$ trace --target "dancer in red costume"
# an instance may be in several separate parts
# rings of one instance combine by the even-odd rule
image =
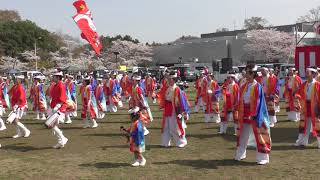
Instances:
[[[177,78],[178,78],[176,73],[172,72],[168,78],[170,87],[169,85],[165,95],[165,101],[163,117],[162,124],[162,135],[161,137],[162,141],[161,145],[165,147],[171,146],[171,136],[175,141],[176,146],[182,148],[187,145],[186,133],[185,128],[186,130],[186,125],[185,121],[187,118],[187,114],[189,114],[189,109],[188,102],[180,88],[176,84]]]
[[[202,86],[202,92],[203,90],[202,98],[205,103],[205,123],[208,123],[212,121],[219,123],[221,122],[219,104],[219,100],[217,96],[216,92],[220,89],[218,84],[217,81],[214,80],[214,76],[213,74],[209,74],[206,79],[206,81],[202,81],[206,84]]]
[[[237,107],[239,102],[239,87],[235,80],[236,77],[234,73],[230,73],[226,82],[222,89],[222,95],[224,104],[223,107],[223,111],[220,126],[220,130],[219,134],[226,134],[227,129],[228,125],[228,122],[233,122],[235,131],[235,135],[238,127],[238,111]]]
[[[22,117],[25,115],[28,108],[27,106],[26,95],[26,91],[22,83],[23,79],[24,81],[24,75],[20,75],[15,77],[15,82],[14,86],[10,89],[8,93],[10,97],[13,111],[10,114],[7,121],[10,123],[15,123],[16,127],[17,134],[13,136],[13,138],[28,137],[30,136],[30,130],[25,127],[21,122]]]
[[[302,81],[300,77],[295,73],[295,68],[290,68],[288,73],[288,77],[285,79],[285,83],[284,96],[285,97],[287,106],[286,109],[288,116],[288,120],[294,121],[296,122],[300,120],[300,113],[297,105],[297,101],[295,101],[294,95],[298,90],[302,83]]]
[[[57,138],[58,142],[53,148],[57,149],[62,148],[65,146],[68,141],[68,139],[64,136],[62,131],[59,129],[58,124],[64,122],[67,106],[66,102],[67,100],[65,83],[62,81],[63,73],[58,71],[54,73],[53,72],[52,82],[53,80],[52,86],[49,91],[51,99],[49,116],[45,124],[48,128],[52,129],[53,133]]]
[[[31,99],[33,106],[33,110],[36,114],[36,119],[39,120],[40,120],[40,113],[41,115],[41,120],[46,120],[45,114],[47,110],[47,104],[44,92],[44,85],[40,82],[44,79],[43,78],[42,76],[38,76],[34,77],[34,83],[30,90],[30,94],[29,99]]]
[[[299,135],[297,140],[295,146],[307,146],[309,141],[310,130],[312,132],[313,136],[317,138],[318,148],[320,148],[320,82],[316,81],[317,71],[316,67],[307,68],[306,75],[307,81],[302,84],[297,92],[295,96],[299,102],[300,108],[303,116],[301,118],[299,125]]]

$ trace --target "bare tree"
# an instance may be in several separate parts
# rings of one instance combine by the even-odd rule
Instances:
[[[218,32],[225,32],[229,31],[229,29],[224,27],[223,28],[219,28],[215,31]]]
[[[13,10],[0,10],[0,22],[9,21],[21,21],[21,18],[18,12]]]
[[[320,21],[320,6],[317,7],[310,10],[309,11],[306,15],[302,16],[300,16],[297,20],[297,22],[301,23],[304,22],[309,22]]]
[[[250,18],[245,20],[244,23],[244,28],[250,30],[263,29],[266,25],[268,22],[265,18],[259,17],[252,17]]]

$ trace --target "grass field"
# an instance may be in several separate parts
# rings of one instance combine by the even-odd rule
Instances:
[[[161,113],[156,105],[152,105],[153,113],[155,120],[149,128],[151,134],[146,137],[146,155],[147,163],[145,167],[134,168],[129,166],[133,160],[133,156],[130,152],[125,138],[119,130],[120,126],[128,127],[129,121],[126,108],[122,109],[117,113],[107,115],[105,119],[100,121],[98,129],[82,129],[82,121],[78,119],[74,120],[73,124],[61,126],[69,142],[64,149],[58,150],[50,148],[57,143],[50,130],[44,128],[43,121],[32,120],[35,116],[31,111],[23,121],[32,132],[30,138],[13,139],[10,137],[16,133],[13,125],[8,125],[8,130],[0,133],[0,142],[3,146],[0,150],[0,179],[170,179],[299,179],[318,179],[320,175],[319,163],[320,159],[320,152],[317,148],[315,138],[312,138],[311,145],[306,148],[298,148],[292,146],[296,139],[298,131],[296,123],[287,121],[283,108],[278,117],[280,121],[271,131],[273,143],[270,158],[270,164],[263,166],[256,165],[255,158],[255,150],[249,150],[246,159],[242,162],[237,162],[233,160],[236,145],[232,127],[230,127],[228,135],[218,135],[218,124],[212,123],[207,127],[203,122],[205,117],[202,113],[192,114],[188,126],[187,133],[188,145],[182,149],[174,147],[166,149],[159,146],[160,142]],[[188,93],[191,99],[194,99],[194,89],[189,89]]]

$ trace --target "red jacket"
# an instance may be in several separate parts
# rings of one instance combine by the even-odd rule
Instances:
[[[5,108],[7,108],[6,101],[5,103],[5,98],[3,92],[4,87],[5,89],[6,83],[7,82],[3,81],[0,83],[0,105],[1,105]]]
[[[54,108],[57,104],[61,104],[61,108],[58,110],[61,112],[66,112],[66,107],[67,107],[66,103],[67,99],[66,92],[65,84],[61,81],[59,81],[53,86],[50,93],[52,98],[50,105],[51,108]]]
[[[149,92],[153,92],[155,89],[155,83],[153,78],[151,77],[147,78],[145,80],[146,96],[147,96],[151,93]]]
[[[12,107],[16,105],[18,105],[20,109],[21,108],[26,106],[26,93],[24,88],[22,84],[17,84],[13,86],[10,90],[8,94],[9,94],[11,100],[12,106]]]
[[[109,78],[111,79],[105,81],[103,89],[106,97],[111,96],[112,96],[112,91],[114,84],[115,83],[113,79]]]
[[[129,102],[129,107],[132,108],[136,107],[137,106],[141,109],[145,108],[144,105],[145,107],[144,103],[144,99],[142,99],[143,94],[142,91],[141,87],[138,86],[134,87],[133,85],[131,93],[131,98]]]

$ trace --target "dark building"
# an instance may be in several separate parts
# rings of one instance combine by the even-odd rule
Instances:
[[[242,39],[236,39],[236,37],[225,37],[220,39],[212,38],[199,39],[179,42],[172,43],[165,45],[160,46],[155,48],[153,57],[154,61],[157,65],[170,65],[174,64],[179,63],[181,57],[182,63],[194,62],[195,59],[198,59],[199,63],[210,63],[214,60],[220,60],[228,56],[228,52],[227,43],[230,43],[231,51],[231,57],[236,60],[240,61],[243,53],[243,46],[246,40]]]

